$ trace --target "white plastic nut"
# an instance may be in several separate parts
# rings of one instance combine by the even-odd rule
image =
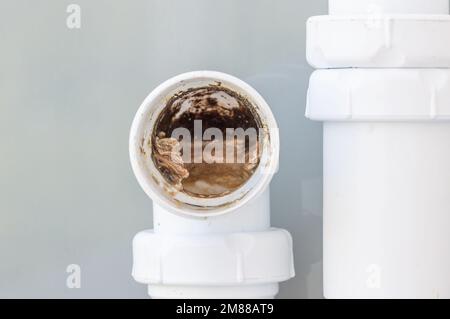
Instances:
[[[450,42],[442,39],[450,39],[450,15],[429,16],[421,15],[378,15],[376,16],[320,16],[309,18],[307,25],[307,60],[314,68],[346,68],[350,67],[369,68],[450,68]]]
[[[369,14],[428,14],[426,15],[435,14],[447,14],[449,11],[449,0],[366,0],[329,0],[329,9],[330,15]]]
[[[311,119],[322,121],[396,121],[400,120],[417,121],[428,121],[433,120],[446,121],[450,120],[450,69],[334,69],[314,71],[310,79],[306,116]]]
[[[275,283],[287,280],[294,275],[293,262],[291,258],[292,242],[290,234],[286,231],[271,229],[263,232],[234,233],[226,234],[212,234],[195,236],[185,235],[160,236],[152,231],[145,231],[138,234],[134,239],[134,250],[143,252],[135,254],[133,277],[141,283],[165,285],[192,285],[196,286],[209,285],[246,285],[266,283]],[[291,261],[286,267],[286,259]]]

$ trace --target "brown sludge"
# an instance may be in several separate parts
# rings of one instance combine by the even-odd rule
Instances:
[[[248,100],[237,93],[218,84],[213,86],[194,88],[177,94],[169,100],[157,120],[152,136],[152,160],[167,182],[177,189],[191,196],[203,198],[213,198],[223,196],[232,192],[241,187],[253,174],[259,163],[259,142],[252,148],[247,140],[244,145],[231,141],[236,155],[240,147],[244,147],[246,163],[228,163],[221,161],[210,163],[203,161],[199,163],[194,163],[194,150],[191,151],[191,161],[184,163],[182,156],[182,146],[183,142],[171,137],[174,130],[178,128],[187,128],[192,136],[192,145],[195,139],[200,140],[207,128],[216,128],[220,130],[225,138],[227,128],[241,128],[245,130],[253,128],[257,131],[262,127],[261,122],[253,106]],[[202,120],[202,136],[194,136],[194,120]],[[202,150],[210,141],[202,142]],[[223,155],[225,156],[226,143],[230,141],[225,141]]]

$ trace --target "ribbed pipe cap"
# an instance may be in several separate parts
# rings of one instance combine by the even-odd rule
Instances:
[[[329,0],[329,9],[330,15],[362,14],[449,14],[449,0]]]

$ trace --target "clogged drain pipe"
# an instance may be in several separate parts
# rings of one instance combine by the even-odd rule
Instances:
[[[154,203],[154,229],[137,234],[133,242],[133,276],[137,281],[148,285],[149,296],[156,298],[272,298],[278,293],[278,283],[294,276],[292,249],[292,240],[288,232],[270,227],[270,211],[269,184],[278,166],[279,142],[277,125],[268,105],[254,89],[239,79],[219,72],[202,71],[183,74],[164,82],[148,96],[139,109],[133,123],[130,136],[130,157],[133,170],[141,186]],[[244,132],[258,132],[257,137],[252,140],[250,136],[244,137],[244,142],[240,144],[238,139],[226,139],[228,129],[240,129]],[[238,154],[242,155],[242,162],[226,162],[221,150],[227,155],[229,150],[233,151],[233,159],[237,161]],[[215,146],[205,142],[205,133],[209,142],[217,141],[221,131],[224,144]],[[214,159],[208,162],[202,157],[208,147],[215,150],[210,153]],[[184,136],[174,134],[182,132]],[[186,141],[193,143],[186,146]]]

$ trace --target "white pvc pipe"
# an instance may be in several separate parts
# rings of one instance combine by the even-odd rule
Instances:
[[[273,299],[278,294],[279,286],[276,282],[271,284],[240,286],[212,286],[208,287],[202,286],[173,286],[149,285],[148,290],[149,295],[156,299],[183,299],[187,298],[194,299],[210,299],[213,297],[216,299]]]
[[[312,18],[308,24],[308,60],[314,65],[324,69],[312,73],[308,95],[307,117],[324,122],[323,148],[324,166],[323,248],[324,294],[326,298],[450,298],[450,100],[449,41],[442,41],[449,32],[449,0],[330,0],[330,15]]]
[[[276,122],[269,107],[262,97],[250,86],[237,78],[218,72],[200,71],[183,74],[170,79],[159,86],[147,97],[137,112],[130,134],[130,156],[132,167],[140,185],[153,201],[154,229],[138,233],[133,240],[133,276],[137,281],[148,285],[149,296],[155,298],[274,298],[278,291],[278,283],[294,276],[291,235],[283,230],[270,228],[270,197],[269,184],[278,167],[279,136]],[[152,151],[148,141],[152,133],[156,119],[165,106],[167,99],[186,89],[211,85],[218,83],[234,91],[251,101],[264,126],[264,136],[260,136],[261,159],[257,168],[250,179],[236,191],[216,199],[194,197],[171,190],[149,157]]]
[[[200,216],[216,216],[227,213],[241,207],[257,196],[265,191],[278,167],[279,159],[279,134],[277,124],[269,106],[257,91],[246,83],[237,78],[224,73],[209,71],[197,71],[179,75],[168,80],[157,87],[144,101],[138,111],[133,122],[130,134],[130,159],[134,173],[139,183],[146,193],[161,206],[174,213],[182,215]],[[165,181],[151,160],[143,152],[150,155],[151,151],[148,141],[158,116],[163,109],[168,98],[180,91],[195,87],[212,85],[220,83],[249,99],[256,108],[264,125],[260,161],[257,169],[250,179],[238,190],[229,195],[217,198],[194,198],[180,192],[167,191],[170,186]],[[204,207],[203,211],[199,213],[199,207]]]
[[[264,192],[251,201],[243,207],[237,209],[230,213],[218,216],[214,218],[204,218],[200,217],[196,218],[182,218],[169,212],[163,207],[157,204],[153,205],[153,214],[154,228],[155,232],[163,234],[197,234],[220,233],[243,232],[264,231],[270,228],[270,191],[268,187]]]
[[[375,122],[325,122],[324,127],[324,293],[327,298],[450,298],[450,143],[450,124],[446,122],[389,123]]]

